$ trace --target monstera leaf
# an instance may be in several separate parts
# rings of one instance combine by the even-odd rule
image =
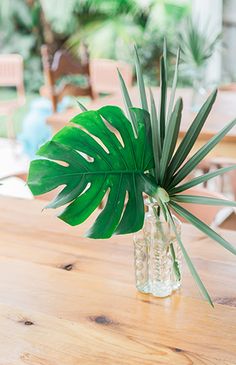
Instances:
[[[146,111],[134,108],[132,114],[135,121],[135,130],[120,108],[113,106],[107,106],[95,111],[86,111],[73,118],[69,126],[65,127],[48,142],[39,149],[38,154],[47,159],[38,159],[33,161],[30,168],[28,182],[30,188],[34,195],[39,195],[50,191],[62,185],[65,187],[47,207],[56,208],[68,204],[59,217],[70,225],[77,225],[85,221],[99,205],[107,192],[107,200],[104,208],[87,234],[88,237],[97,238],[108,238],[114,233],[119,234],[132,233],[142,228],[144,217],[143,191],[150,182],[144,173],[154,167],[150,128],[149,115]]]

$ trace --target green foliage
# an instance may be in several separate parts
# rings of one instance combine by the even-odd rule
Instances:
[[[148,80],[149,84],[155,85],[158,78],[158,62],[162,53],[162,45],[165,38],[168,41],[169,49],[176,49],[176,30],[180,27],[183,20],[189,13],[191,8],[189,0],[181,2],[177,1],[159,0],[152,3],[142,36],[137,43],[141,62],[145,76]],[[169,61],[172,63],[173,55],[170,51],[167,55]],[[175,71],[171,68],[169,72],[173,73]]]
[[[209,29],[209,26],[207,25],[201,27],[197,21],[189,17],[185,22],[183,29],[179,32],[178,37],[178,44],[181,50],[181,57],[184,64],[187,72],[192,74],[196,77],[202,70],[205,66],[207,62],[213,54],[220,40],[221,34],[216,34],[213,29]]]
[[[236,248],[186,209],[181,207],[180,202],[213,205],[236,206],[236,202],[225,200],[178,194],[189,188],[236,167],[235,166],[202,176],[185,183],[181,183],[185,178],[197,165],[222,139],[228,131],[236,125],[236,119],[229,123],[217,134],[213,137],[189,159],[189,154],[193,147],[216,98],[216,90],[212,93],[202,107],[187,131],[186,136],[177,148],[183,103],[181,98],[174,102],[178,68],[178,56],[176,63],[173,85],[169,105],[167,105],[167,56],[166,43],[164,42],[163,56],[160,63],[161,93],[158,110],[151,92],[150,109],[149,108],[138,52],[135,48],[136,71],[142,109],[134,108],[121,74],[119,74],[128,120],[119,108],[108,106],[95,111],[85,111],[71,120],[72,125],[64,128],[39,150],[38,154],[46,159],[37,159],[31,163],[28,182],[32,192],[37,195],[47,192],[61,185],[66,186],[48,207],[52,208],[67,205],[59,217],[71,225],[76,225],[85,221],[98,206],[106,194],[108,194],[104,208],[87,234],[90,238],[107,238],[114,234],[123,234],[137,231],[142,227],[144,218],[143,191],[156,201],[165,218],[173,228],[187,264],[204,297],[212,304],[210,297],[190,259],[178,233],[172,215],[173,210],[232,253],[236,255]],[[112,134],[115,129],[119,135]],[[176,257],[174,251],[171,256]]]
[[[45,15],[47,20],[53,28],[55,32],[62,34],[69,35],[76,30],[77,20],[75,12],[75,8],[79,2],[76,0],[49,0],[51,1],[45,0],[41,0],[41,4]]]
[[[89,46],[91,57],[111,58],[123,60],[130,62],[132,55],[132,44],[137,44],[145,75],[153,84],[157,84],[157,68],[158,60],[161,54],[161,45],[165,36],[171,44],[177,26],[189,10],[189,0],[184,1],[180,4],[175,0],[149,0],[144,2],[140,0],[38,0],[31,1],[23,0],[0,0],[0,44],[2,53],[13,52],[19,53],[24,57],[25,65],[25,83],[28,91],[38,91],[43,82],[40,47],[44,43],[48,43],[53,54],[59,47],[66,47],[77,55],[80,48],[81,41],[86,41]],[[168,57],[172,57],[169,52]]]
[[[135,138],[131,124],[120,109],[116,107],[108,106],[95,111],[87,111],[78,115],[71,121],[72,125],[64,128],[49,142],[40,148],[37,154],[50,160],[36,160],[31,163],[29,175],[29,185],[33,193],[38,195],[62,185],[67,185],[58,196],[48,207],[55,208],[71,203],[59,216],[63,220],[72,225],[81,224],[98,206],[107,192],[108,199],[105,207],[88,233],[89,238],[107,238],[116,233],[122,234],[140,230],[143,224],[144,210],[142,195],[144,172],[154,166],[152,150],[148,141],[150,137],[150,132],[147,113],[140,109],[132,109],[137,123],[137,138]],[[113,132],[109,130],[104,120],[120,133],[124,146],[124,148]],[[103,141],[108,153],[102,147],[89,133]],[[59,160],[66,162],[69,166],[65,167],[51,160]],[[89,161],[85,156],[77,153],[78,150],[91,158],[93,162]],[[128,191],[128,201],[124,211],[124,203]],[[75,125],[82,127],[85,131],[74,126]],[[135,217],[133,213],[134,209],[137,213]]]
[[[25,0],[0,0],[0,43],[1,53],[18,53],[22,55],[24,59],[25,74],[25,84],[28,92],[38,92],[40,86],[42,85],[43,79],[41,67],[41,60],[39,54],[39,48],[43,41],[40,22],[40,9],[39,0],[35,0],[32,6],[29,6]]]
[[[119,0],[110,2],[91,0],[85,0],[78,15],[78,24],[77,31],[70,36],[66,43],[69,48],[76,53],[82,39],[87,41],[92,57],[97,57],[121,59],[129,62],[132,57],[132,49],[129,45],[137,44],[143,69],[149,80],[157,82],[157,68],[158,60],[161,54],[162,43],[165,36],[170,42],[173,40],[177,25],[189,11],[189,2],[187,0],[181,4],[173,0],[153,0],[145,1],[129,0],[123,1]]]

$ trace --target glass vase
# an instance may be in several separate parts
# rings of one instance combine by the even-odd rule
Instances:
[[[134,234],[134,256],[135,272],[136,286],[137,290],[143,293],[149,293],[158,297],[165,297],[171,295],[173,291],[177,290],[181,284],[181,263],[182,259],[181,250],[176,239],[175,234],[169,223],[167,223],[162,215],[158,215],[159,210],[157,203],[147,203],[146,208],[145,219],[143,229]],[[179,236],[181,233],[181,223],[174,215],[173,217]]]

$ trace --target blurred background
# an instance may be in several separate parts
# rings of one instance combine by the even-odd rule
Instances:
[[[168,46],[169,85],[171,85],[177,50],[181,49],[178,85],[178,92],[183,96],[185,108],[183,134],[204,100],[212,89],[216,87],[220,89],[218,100],[210,121],[202,137],[202,143],[215,134],[219,128],[236,115],[236,0],[66,0],[0,0],[0,177],[4,182],[0,194],[17,196],[32,199],[31,194],[25,185],[29,161],[34,158],[38,147],[68,122],[79,110],[76,100],[78,99],[89,108],[95,109],[104,104],[122,104],[117,75],[117,67],[121,72],[135,101],[137,97],[135,86],[136,82],[133,67],[133,45],[137,46],[147,85],[154,88],[158,95],[159,59],[162,53],[164,38]],[[212,157],[199,167],[195,174],[205,172],[234,163],[236,158],[236,131],[232,130],[230,137],[224,140]],[[221,192],[231,197],[236,195],[235,176],[229,174],[225,179],[214,181],[208,188]],[[225,220],[233,212],[226,212],[221,221]]]

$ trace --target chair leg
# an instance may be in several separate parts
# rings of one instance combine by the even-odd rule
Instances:
[[[14,125],[13,116],[11,113],[7,118],[6,122],[7,132],[7,137],[10,139],[15,139],[15,132]]]

